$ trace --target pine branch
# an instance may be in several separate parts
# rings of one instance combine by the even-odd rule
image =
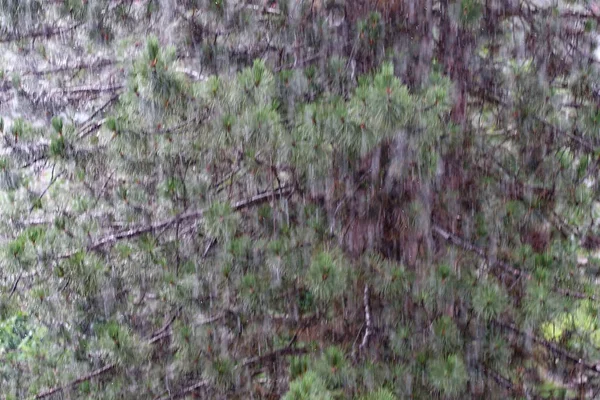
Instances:
[[[473,244],[468,242],[457,236],[443,229],[437,225],[433,225],[433,230],[435,233],[456,246],[463,248],[463,249],[476,254],[483,259],[487,259],[486,252],[481,248]],[[499,266],[507,272],[516,277],[524,276],[528,277],[528,274],[522,271],[511,266],[507,263],[497,260],[493,266]]]
[[[193,392],[197,390],[205,387],[209,385],[209,382],[205,379],[183,389],[176,393],[172,394],[166,396],[158,397],[154,400],[171,400],[178,399],[184,397]]]
[[[287,346],[286,347],[279,349],[273,351],[264,355],[260,356],[251,357],[244,360],[239,364],[243,367],[246,367],[253,364],[262,364],[263,362],[270,361],[270,362],[274,361],[278,358],[284,356],[290,356],[306,354],[309,351],[305,348],[294,348]]]
[[[507,378],[503,376],[497,372],[489,368],[482,364],[480,364],[485,374],[492,378],[499,386],[519,396],[522,396],[523,392],[522,388],[516,386]]]
[[[486,252],[481,248],[445,230],[437,225],[433,225],[433,232],[452,244],[465,250],[476,254],[484,260],[487,260]],[[505,262],[500,260],[496,260],[490,267],[499,267],[517,278],[523,277],[527,279],[531,279],[531,274],[516,268]],[[555,288],[554,291],[562,295],[578,299],[586,299],[596,301],[597,297],[596,296],[561,288]]]
[[[175,317],[167,323],[164,327],[153,333],[148,341],[149,344],[154,344],[162,340],[171,336],[173,332],[170,328],[175,319]],[[227,313],[223,312],[198,323],[194,326],[200,326],[204,325],[211,324],[224,318]]]
[[[69,388],[77,386],[77,385],[109,372],[113,370],[117,364],[113,363],[78,378],[63,386],[58,386],[36,395],[35,399],[42,399]],[[148,341],[149,344],[155,344],[165,337],[169,337],[172,333],[169,329],[181,309],[181,307],[161,329],[154,333]],[[224,314],[220,314],[215,317],[210,318],[202,323],[203,324],[212,323],[222,318]],[[182,393],[189,388],[187,388],[178,393]],[[168,398],[177,398],[175,397],[165,397]]]
[[[278,349],[264,355],[246,358],[239,363],[238,366],[245,367],[255,364],[261,364],[268,361],[273,361],[280,357],[305,354],[309,351],[304,348],[294,348],[287,346],[284,348]],[[45,398],[57,393],[76,386],[84,382],[109,372],[116,368],[116,364],[112,363],[104,367],[78,378],[63,386],[58,386],[36,395],[36,400]],[[193,385],[187,387],[176,393],[166,396],[157,398],[163,400],[175,399],[183,397],[188,394],[209,384],[208,381],[200,381]],[[171,332],[167,330],[175,319],[176,313],[166,325],[166,327],[161,328],[162,333],[153,336],[149,341],[150,344],[156,344],[162,337],[170,336]],[[222,318],[222,313],[221,315],[209,319],[204,323],[210,323]]]
[[[179,223],[186,222],[195,221],[203,217],[205,210],[202,209],[194,211],[190,211],[164,221],[153,224],[132,228],[128,230],[106,236],[96,241],[87,247],[87,252],[96,251],[107,245],[116,243],[117,241],[135,238],[146,234],[165,230]],[[266,202],[273,199],[292,194],[295,189],[290,186],[289,186],[257,195],[247,199],[236,202],[232,207],[235,212],[246,208]],[[80,251],[77,250],[58,256],[58,259],[68,259]]]
[[[180,306],[176,311],[162,327],[151,335],[150,343],[154,343],[153,339],[167,332],[183,308]]]
[[[50,182],[48,184],[40,194],[37,198],[37,199],[36,203],[40,202],[49,190],[63,174],[63,172],[59,172],[59,173],[55,175],[55,169],[56,165],[55,163],[52,167],[51,176]],[[35,203],[33,204],[32,204],[29,210],[30,216],[36,206]]]
[[[82,383],[90,380],[94,378],[102,375],[111,371],[117,366],[113,363],[108,365],[76,379],[66,385],[62,386],[58,386],[38,394],[35,398],[36,400],[45,398],[50,396],[56,393],[64,391],[65,389],[74,387]]]
[[[73,87],[61,89],[61,93],[66,94],[86,94],[95,93],[93,94],[104,92],[115,92],[122,89],[126,86],[122,84],[115,84],[117,85],[97,86],[85,86]]]
[[[38,161],[45,159],[50,143],[47,139],[43,139],[35,143],[20,142],[18,138],[14,138],[8,134],[4,134],[4,141],[5,147],[15,154],[14,155],[20,158],[28,160],[31,165],[32,163],[31,159]]]
[[[589,153],[595,153],[595,146],[590,142],[575,134],[562,130],[539,116],[533,115],[532,117],[537,121],[553,132],[570,139],[578,144]],[[490,93],[490,91],[485,88],[474,85],[469,85],[469,94],[491,104],[500,106],[506,109],[510,109],[513,107],[501,99]]]
[[[100,59],[92,61],[82,62],[73,65],[69,65],[68,63],[64,65],[47,68],[36,70],[30,70],[22,72],[21,71],[21,75],[25,76],[29,75],[38,76],[49,74],[53,74],[63,72],[70,72],[75,70],[96,69],[114,65],[118,61],[109,59]],[[14,72],[19,72],[15,70]]]
[[[67,27],[60,28],[52,27],[43,27],[39,29],[30,32],[20,33],[7,33],[3,36],[0,36],[0,43],[6,43],[18,41],[26,39],[45,38],[49,38],[55,36],[64,34],[72,31],[83,25],[83,21],[78,23]]]
[[[507,330],[509,330],[534,342],[541,345],[554,353],[563,357],[572,363],[581,366],[585,369],[595,373],[596,374],[600,374],[600,363],[596,364],[586,361],[574,355],[553,343],[529,333],[519,330],[513,323],[504,323],[497,320],[492,320],[493,323]]]
[[[100,126],[104,123],[104,119],[96,122],[92,122],[93,118],[102,112],[117,100],[119,99],[121,93],[117,92],[107,101],[90,115],[86,121],[77,136],[81,139],[84,138],[93,132],[100,128]]]

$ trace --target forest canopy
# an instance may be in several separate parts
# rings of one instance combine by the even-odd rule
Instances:
[[[259,3],[248,0],[0,0],[0,399],[289,399],[590,399],[600,397],[599,230],[600,98],[597,48],[600,5],[593,1],[491,0],[278,0]]]

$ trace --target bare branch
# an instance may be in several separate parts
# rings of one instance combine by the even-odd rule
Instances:
[[[494,380],[499,386],[513,393],[518,394],[522,394],[521,388],[517,388],[511,381],[495,371],[482,364],[481,365],[484,373]]]
[[[275,15],[281,15],[281,11],[275,8],[262,6],[253,4],[245,4],[244,8],[258,12]]]
[[[482,249],[445,230],[438,226],[434,224],[433,229],[435,233],[451,243],[468,251],[477,254],[481,258],[486,259],[486,252]],[[520,270],[515,268],[511,266],[507,263],[497,260],[495,264],[511,274],[516,277],[520,277],[522,275],[529,276]]]
[[[42,37],[44,38],[48,38],[70,32],[76,29],[84,23],[80,22],[79,23],[66,27],[59,28],[53,27],[42,27],[37,30],[29,32],[19,33],[7,33],[0,37],[0,43],[5,43],[19,41],[25,39],[33,39]]]
[[[445,230],[437,225],[433,225],[433,232],[454,245],[468,251],[476,254],[482,259],[487,260],[486,252],[481,248]],[[512,266],[508,263],[500,260],[496,260],[491,267],[498,267],[514,276],[516,278],[523,277],[527,279],[531,279],[531,274],[516,268]],[[596,296],[560,288],[554,288],[555,292],[565,296],[580,299],[587,299],[595,301],[597,300]]]
[[[509,330],[534,342],[541,345],[554,353],[563,357],[574,364],[582,366],[585,369],[595,373],[596,374],[600,374],[600,363],[595,364],[584,360],[583,359],[572,354],[566,350],[560,347],[555,344],[529,333],[521,331],[513,323],[504,323],[497,320],[492,321],[497,325],[505,329]]]
[[[248,358],[242,361],[240,365],[244,367],[254,364],[261,364],[267,361],[271,362],[282,356],[286,356],[299,355],[305,354],[309,351],[305,348],[296,348],[286,347],[281,349],[275,350],[271,352],[261,356],[257,356]]]
[[[163,338],[161,336],[167,332],[181,311],[183,307],[179,307],[176,311],[165,324],[163,327],[162,327],[157,331],[152,334],[149,343],[152,343],[151,344]]]
[[[205,210],[201,209],[184,213],[170,219],[154,224],[133,228],[128,230],[103,237],[87,247],[87,251],[96,251],[106,245],[113,244],[119,240],[130,239],[149,233],[161,231],[169,228],[179,223],[193,221],[203,218]],[[238,202],[233,205],[233,210],[238,211],[248,207],[266,202],[274,198],[278,198],[287,195],[292,194],[294,190],[290,185],[273,191],[266,192]],[[80,250],[76,250],[59,256],[59,259],[70,258]]]
[[[72,87],[60,89],[61,93],[68,94],[86,94],[90,93],[111,92],[115,92],[120,90],[124,88],[125,86],[121,84],[116,85],[100,86],[84,86]]]
[[[92,61],[82,62],[72,65],[67,64],[53,67],[36,70],[29,70],[20,73],[25,76],[30,75],[38,76],[42,75],[58,73],[63,72],[70,72],[74,70],[94,69],[101,68],[109,66],[116,64],[116,60],[106,59],[101,59]]]
[[[36,400],[45,398],[62,391],[68,388],[74,387],[82,383],[109,372],[113,370],[117,365],[113,363],[92,372],[84,376],[78,378],[64,386],[58,386],[38,394],[35,398]]]
[[[176,393],[169,395],[161,397],[156,398],[155,400],[172,400],[184,397],[193,392],[199,389],[201,389],[209,385],[209,383],[207,380],[203,380],[194,384],[183,389]]]

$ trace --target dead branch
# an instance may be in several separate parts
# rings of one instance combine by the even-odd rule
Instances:
[[[585,369],[600,375],[600,363],[596,364],[586,361],[581,358],[574,355],[553,343],[529,333],[521,331],[513,323],[506,323],[496,320],[491,321],[500,327],[511,331],[536,343],[541,345],[554,353],[563,357],[574,364],[582,366]]]
[[[279,357],[285,356],[300,355],[305,354],[309,351],[305,348],[298,348],[287,347],[275,350],[271,352],[261,356],[257,356],[248,358],[242,361],[239,365],[245,367],[254,364],[262,364],[263,362],[276,360]]]
[[[88,62],[82,62],[72,65],[74,64],[69,65],[69,64],[36,70],[29,70],[20,73],[24,76],[31,75],[38,76],[63,72],[70,72],[76,70],[78,70],[102,68],[116,64],[116,60],[106,59],[101,59]]]
[[[44,38],[48,38],[70,32],[76,29],[84,23],[79,21],[79,23],[66,27],[59,28],[46,26],[36,30],[30,32],[18,33],[6,33],[2,36],[0,36],[0,43],[5,43],[18,41],[26,39],[33,39],[42,37]]]
[[[117,364],[113,363],[106,366],[96,370],[84,376],[78,378],[74,380],[66,385],[62,386],[58,386],[36,395],[35,399],[42,399],[50,396],[58,392],[60,392],[68,388],[74,387],[82,383],[109,372],[113,370]]]
[[[476,254],[482,259],[487,260],[486,252],[481,248],[445,230],[437,225],[432,225],[433,232],[452,244],[465,250]],[[498,267],[514,276],[516,278],[523,277],[527,279],[531,279],[531,274],[516,268],[512,266],[508,263],[497,259],[490,267]],[[597,297],[596,296],[560,288],[555,288],[554,291],[562,295],[578,299],[586,299],[596,301]]]
[[[463,248],[463,249],[476,254],[483,259],[487,259],[486,252],[482,249],[475,245],[466,241],[459,237],[443,229],[437,225],[434,225],[432,229],[435,233],[456,246]],[[512,275],[516,277],[520,277],[522,275],[528,276],[528,274],[522,271],[511,266],[507,263],[500,261],[496,261],[494,266],[498,266],[508,272]]]
[[[495,371],[482,364],[481,365],[483,371],[487,376],[491,378],[501,387],[513,393],[517,394],[521,394],[522,390],[514,385],[511,381]]]
[[[197,390],[205,387],[209,385],[209,383],[207,380],[203,380],[194,384],[183,389],[176,393],[161,397],[156,398],[155,400],[172,400],[184,397],[193,392]]]
[[[113,244],[120,240],[130,239],[141,236],[148,233],[157,232],[170,228],[178,223],[185,222],[195,221],[203,217],[205,210],[201,209],[184,213],[164,221],[154,224],[137,227],[121,232],[106,236],[96,241],[85,249],[89,252],[98,250],[106,245]],[[293,193],[294,187],[288,186],[254,196],[248,199],[242,200],[235,203],[232,208],[236,211],[266,202],[274,198],[279,198]],[[58,259],[68,259],[80,251],[77,250],[58,256]]]

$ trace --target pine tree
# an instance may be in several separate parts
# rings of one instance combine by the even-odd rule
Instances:
[[[180,398],[388,399],[533,398],[596,398],[600,389],[600,330],[597,307],[598,235],[598,68],[594,52],[599,8],[593,3],[578,1],[555,5],[481,0],[443,1],[334,2],[144,1],[71,0],[58,2],[0,0],[1,91],[0,228],[2,239],[0,306],[0,392],[3,398],[169,399]]]

